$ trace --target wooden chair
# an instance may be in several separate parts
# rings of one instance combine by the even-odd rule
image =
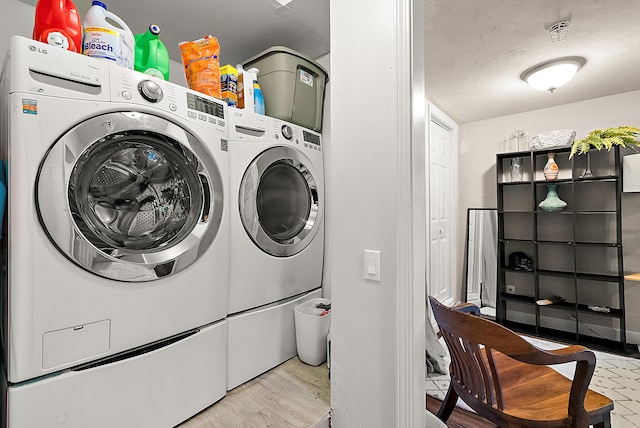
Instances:
[[[451,356],[450,372],[451,380],[447,394],[437,415],[445,423],[453,411],[459,397],[478,414],[502,428],[511,427],[585,427],[592,425],[599,428],[610,427],[610,412],[614,406],[610,399],[589,389],[588,387],[595,369],[596,359],[594,353],[583,346],[575,345],[556,350],[543,350],[534,346],[510,330],[492,321],[444,306],[429,296],[434,315]],[[573,380],[568,379],[546,365],[577,362]]]

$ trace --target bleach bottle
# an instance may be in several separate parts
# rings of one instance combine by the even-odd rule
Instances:
[[[134,65],[134,56],[135,42],[133,34],[124,21],[114,14],[107,11],[105,4],[97,0],[93,0],[91,8],[86,13],[84,21],[84,36],[82,53],[91,57],[113,61],[117,64],[126,68],[133,69]],[[118,27],[110,23],[107,18],[120,26]]]
[[[165,80],[169,80],[170,66],[168,50],[158,37],[160,32],[160,27],[152,23],[144,34],[135,34],[134,70]]]
[[[38,0],[35,10],[35,20],[32,39],[68,50],[80,53],[82,48],[82,27],[77,9],[71,0]]]

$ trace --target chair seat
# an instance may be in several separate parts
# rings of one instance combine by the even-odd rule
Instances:
[[[551,425],[556,425],[560,421],[568,420],[568,402],[572,381],[551,368],[547,366],[535,366],[524,364],[494,350],[493,355],[495,363],[500,375],[504,401],[504,413],[523,420],[547,422]],[[586,394],[584,403],[587,413],[597,412],[596,414],[607,412],[613,409],[613,402],[607,397],[589,389]],[[537,396],[536,400],[530,399]]]

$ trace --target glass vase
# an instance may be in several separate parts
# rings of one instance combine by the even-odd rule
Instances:
[[[581,178],[588,178],[593,177],[593,175],[591,167],[591,152],[587,152],[586,155],[586,168],[584,172],[580,177]]]
[[[510,175],[511,182],[521,182],[523,179],[523,171],[522,167],[523,163],[523,158],[521,157],[511,158]]]

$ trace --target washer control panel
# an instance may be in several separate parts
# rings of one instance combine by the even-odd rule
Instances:
[[[110,63],[111,68],[110,72],[111,76],[110,87],[112,101],[123,102],[157,108],[194,124],[208,128],[212,128],[221,133],[227,133],[227,114],[228,108],[225,102],[167,81],[161,80],[145,74],[118,66]]]

